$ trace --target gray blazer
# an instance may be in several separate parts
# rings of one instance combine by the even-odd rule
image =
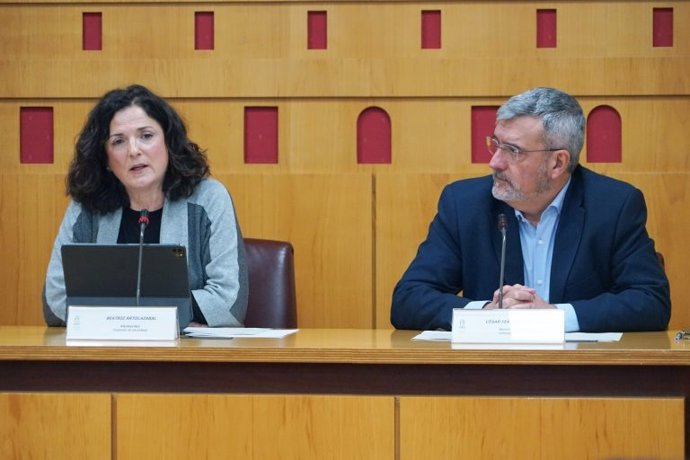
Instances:
[[[160,234],[160,244],[177,244],[185,246],[188,254],[189,282],[192,295],[210,326],[238,327],[243,325],[247,306],[248,280],[243,241],[231,197],[224,185],[214,179],[206,179],[198,184],[190,198],[164,202]],[[54,244],[47,271],[43,295],[43,309],[46,323],[51,326],[64,326],[66,315],[66,298],[60,246],[71,243],[85,243],[116,244],[122,216],[122,209],[103,215],[95,215],[72,200],[67,209]]]

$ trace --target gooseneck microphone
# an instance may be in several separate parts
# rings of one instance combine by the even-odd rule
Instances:
[[[497,225],[498,229],[501,233],[502,237],[501,247],[500,270],[499,280],[498,301],[498,308],[501,309],[503,308],[503,287],[504,283],[505,263],[506,237],[507,223],[507,219],[504,213],[500,213],[497,218]]]
[[[140,289],[141,285],[142,265],[142,259],[144,239],[144,234],[146,227],[150,222],[149,215],[149,211],[146,209],[142,209],[137,222],[140,227],[139,249],[138,256],[137,283],[136,290],[136,306],[140,306]]]

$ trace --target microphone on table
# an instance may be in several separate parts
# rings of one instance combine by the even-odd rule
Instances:
[[[137,281],[136,292],[136,305],[139,306],[140,304],[140,289],[141,285],[142,265],[142,259],[144,239],[144,234],[146,227],[150,222],[149,215],[149,211],[146,209],[141,209],[139,217],[137,223],[139,224],[140,228],[139,248],[138,257]]]
[[[497,225],[498,229],[501,233],[502,237],[501,249],[500,268],[499,282],[498,301],[498,308],[501,309],[503,308],[503,287],[504,283],[505,263],[506,237],[507,224],[507,220],[506,215],[502,213],[497,216]]]

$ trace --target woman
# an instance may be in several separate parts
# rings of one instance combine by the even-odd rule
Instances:
[[[179,244],[187,248],[189,276],[194,318],[191,325],[228,326],[242,326],[247,309],[247,275],[242,238],[230,195],[221,183],[209,177],[209,167],[204,152],[188,138],[184,121],[166,101],[141,85],[133,85],[126,88],[113,90],[104,95],[92,110],[79,136],[67,178],[67,192],[71,199],[55,241],[47,272],[43,296],[44,316],[48,326],[62,326],[66,319],[66,298],[60,246],[72,243],[139,243],[139,218],[141,210],[148,210],[150,221],[145,233],[144,243]]]

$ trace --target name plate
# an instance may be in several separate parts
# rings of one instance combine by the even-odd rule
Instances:
[[[515,309],[477,310],[454,309],[452,321],[451,342],[456,343],[565,343],[565,312],[559,309],[527,309],[523,310]]]
[[[179,336],[179,328],[177,314],[177,307],[152,307],[130,306],[126,307],[114,306],[70,306],[68,312],[66,340],[117,340],[130,341],[134,340],[149,341],[177,340]]]

